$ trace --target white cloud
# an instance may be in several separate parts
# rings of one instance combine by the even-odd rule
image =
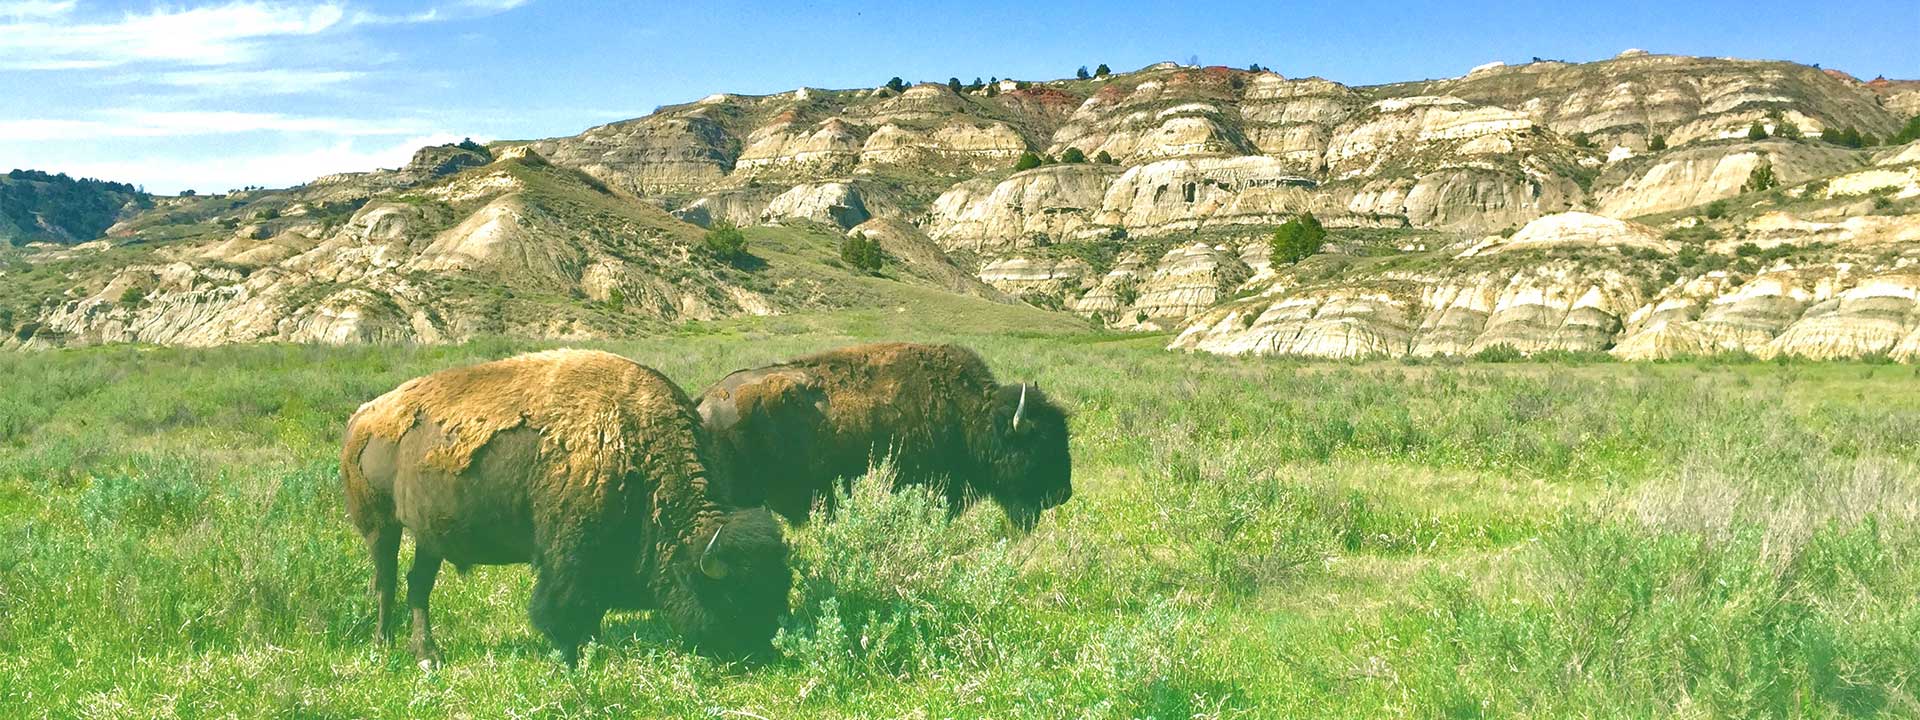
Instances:
[[[27,141],[79,140],[98,138],[209,136],[260,132],[309,133],[342,137],[367,136],[395,136],[423,133],[424,129],[420,123],[404,121],[380,122],[348,118],[290,116],[285,114],[218,111],[152,111],[120,110],[102,113],[92,119],[44,119],[0,120],[0,136],[12,142]]]
[[[49,172],[64,172],[77,177],[93,177],[141,184],[151,192],[172,193],[191,188],[204,192],[217,192],[245,185],[283,187],[301,184],[326,175],[403,166],[420,147],[461,141],[462,136],[445,133],[429,133],[367,149],[349,140],[307,147],[251,153],[227,153],[186,162],[174,157],[138,157],[95,162],[40,164]]]
[[[273,42],[313,36],[366,24],[417,23],[485,16],[521,7],[529,0],[458,0],[452,5],[392,16],[357,10],[352,11],[342,2],[270,2],[259,0],[230,0],[223,4],[182,8],[160,7],[145,13],[127,13],[109,20],[82,20],[76,17],[74,0],[0,0],[0,69],[31,70],[99,68],[140,63],[161,63],[196,66],[224,66],[260,62],[271,53]]]
[[[192,65],[228,65],[258,60],[264,55],[263,42],[277,38],[315,35],[339,26],[346,16],[339,4],[292,5],[251,2],[232,2],[222,5],[182,9],[157,9],[145,14],[129,13],[112,22],[73,22],[71,13],[60,13],[58,23],[46,18],[32,18],[0,25],[0,66],[18,68],[46,67],[48,63],[87,63],[97,67],[143,62],[161,62]]]
[[[75,0],[56,1],[52,0],[0,0],[0,17],[23,18],[48,17],[63,15],[71,11],[76,5]]]
[[[365,76],[363,72],[331,70],[260,69],[256,70],[208,69],[162,73],[149,79],[154,82],[171,86],[200,89],[212,92],[260,95],[279,95],[303,93],[348,83]]]

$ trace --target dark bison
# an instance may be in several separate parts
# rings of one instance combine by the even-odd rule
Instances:
[[[416,550],[407,578],[413,650],[424,662],[440,660],[429,622],[428,599],[443,559],[457,565],[532,563],[537,576],[528,613],[533,625],[553,641],[570,664],[609,609],[658,608],[673,628],[698,648],[727,655],[765,650],[786,603],[791,580],[781,528],[765,509],[734,509],[717,502],[721,488],[709,486],[709,442],[686,395],[657,372],[608,353],[564,350],[533,354],[438,373],[413,380],[361,407],[349,422],[341,464],[349,517],[365,538],[373,560],[379,636],[390,641],[398,550],[403,527],[414,536]]]
[[[763,504],[795,522],[803,522],[816,499],[832,500],[835,480],[863,475],[873,459],[891,454],[898,472],[897,484],[932,484],[941,488],[956,514],[980,494],[993,499],[1022,531],[1030,529],[1045,509],[1064,503],[1072,495],[1067,415],[1034,384],[998,384],[982,360],[972,351],[952,345],[876,344],[842,349],[726,376],[701,396],[698,410],[718,449],[733,466],[760,470],[735,485],[739,505]]]

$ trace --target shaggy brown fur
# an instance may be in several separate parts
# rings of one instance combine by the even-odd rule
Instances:
[[[663,608],[670,623],[696,645],[725,652],[752,651],[766,644],[785,605],[791,579],[779,527],[764,510],[733,510],[717,502],[718,489],[708,487],[708,440],[683,392],[658,373],[616,355],[561,349],[418,377],[360,408],[349,422],[341,464],[349,516],[367,541],[374,563],[379,635],[390,639],[397,554],[403,526],[416,540],[415,560],[408,576],[414,650],[423,660],[438,661],[426,603],[442,560],[458,565],[532,563],[538,576],[529,612],[533,624],[555,642],[570,662],[609,608]]]
[[[734,501],[742,505],[763,504],[796,522],[804,522],[815,500],[831,501],[835,480],[861,476],[875,459],[891,455],[899,472],[898,484],[934,484],[942,488],[956,513],[981,494],[993,498],[1023,530],[1031,527],[1043,511],[1072,497],[1067,418],[1035,385],[1000,385],[975,352],[953,345],[877,344],[842,349],[728,376],[701,395],[699,413],[729,465],[743,472]],[[1012,421],[1024,390],[1027,404],[1018,429]]]

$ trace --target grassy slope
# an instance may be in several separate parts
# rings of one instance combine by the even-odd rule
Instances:
[[[943,327],[932,312],[861,311],[687,326],[679,336],[602,344],[660,368],[693,391],[732,369],[854,341],[887,338],[953,339],[978,347],[1004,378],[1034,379],[1076,407],[1076,497],[1026,538],[1008,538],[989,507],[948,526],[925,499],[857,496],[841,518],[796,532],[797,607],[778,662],[758,668],[725,667],[675,651],[646,614],[617,615],[579,673],[561,669],[523,620],[530,575],[520,566],[446,576],[434,599],[449,666],[423,675],[403,649],[372,645],[365,558],[339,507],[334,457],[340,422],[356,405],[410,376],[530,348],[509,340],[430,348],[234,347],[207,351],[113,347],[0,356],[0,548],[0,715],[186,716],[1159,717],[1821,717],[1919,714],[1910,668],[1920,667],[1916,513],[1920,513],[1920,374],[1910,367],[1861,365],[1496,365],[1300,364],[1159,352],[1165,337],[1108,337],[1034,322],[1043,316],[983,303]],[[755,237],[771,253],[782,238]]]

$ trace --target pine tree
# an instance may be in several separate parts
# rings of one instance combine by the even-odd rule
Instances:
[[[1086,66],[1080,66],[1077,71],[1076,74],[1077,79],[1085,80],[1091,77],[1089,70]]]
[[[1648,140],[1648,149],[1653,152],[1664,151],[1667,147],[1667,143],[1664,135],[1656,135],[1651,136]]]
[[[1108,65],[1102,63],[1097,66],[1094,72],[1095,77],[1106,77],[1110,75],[1111,71]]]
[[[1070,147],[1062,152],[1061,160],[1063,163],[1074,164],[1084,163],[1087,159],[1083,152],[1078,147]]]
[[[1019,156],[1014,167],[1014,171],[1021,171],[1028,170],[1039,167],[1042,163],[1041,157],[1037,154],[1031,151],[1026,151]]]
[[[1769,135],[1762,123],[1756,121],[1750,126],[1747,136],[1749,140],[1754,141],[1767,139]]]
[[[902,92],[905,88],[905,84],[902,78],[895,76],[886,83],[886,87],[896,93]]]
[[[958,93],[962,92],[963,88],[961,81],[956,77],[950,77],[947,85],[951,91]]]
[[[1743,189],[1748,192],[1755,192],[1767,190],[1777,186],[1778,182],[1774,174],[1770,160],[1762,159],[1761,163],[1753,169]]]
[[[1108,151],[1102,150],[1095,155],[1094,161],[1099,164],[1112,165],[1117,164],[1116,160],[1112,157]]]
[[[877,242],[872,241],[863,233],[855,232],[842,241],[840,253],[842,261],[852,268],[868,274],[878,273],[884,263],[884,255]]]

